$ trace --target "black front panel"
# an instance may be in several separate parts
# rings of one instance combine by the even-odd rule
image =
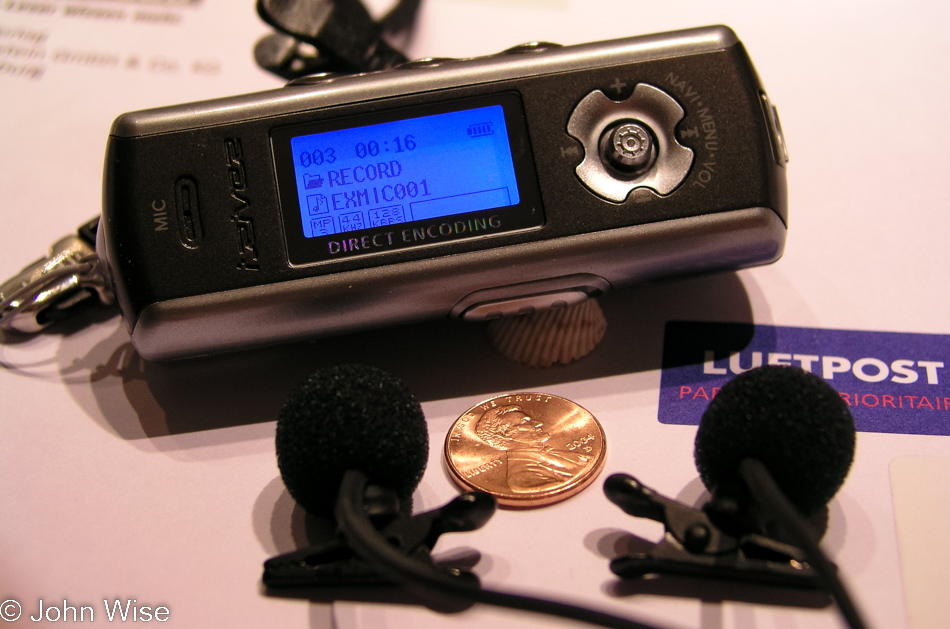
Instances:
[[[132,322],[144,306],[159,301],[359,269],[749,207],[772,207],[784,219],[783,175],[774,162],[759,97],[758,81],[740,45],[725,51],[468,86],[200,129],[129,139],[110,138],[103,214],[111,263],[124,313]],[[374,231],[372,224],[342,238],[306,237],[303,232],[303,210],[289,140],[343,128],[363,127],[456,109],[470,109],[502,103],[519,194],[511,230],[488,231],[490,237],[435,238],[459,220],[478,219],[486,222],[497,213],[465,215]],[[593,194],[579,182],[573,170],[583,157],[581,145],[566,132],[567,122],[577,102],[596,89],[617,100],[628,97],[638,82],[649,83],[673,97],[686,110],[675,137],[695,155],[688,177],[665,198],[640,189],[623,203],[611,203]],[[376,246],[401,237],[404,229],[432,238],[404,247]],[[343,247],[366,244],[372,254],[340,255]],[[328,171],[304,171],[328,179]],[[420,184],[424,176],[405,179]],[[317,148],[308,148],[312,162]],[[339,171],[336,182],[347,181]],[[189,207],[176,207],[184,199]]]

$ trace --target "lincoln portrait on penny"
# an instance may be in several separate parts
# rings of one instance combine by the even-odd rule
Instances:
[[[513,493],[532,493],[553,488],[570,480],[587,466],[592,457],[565,450],[545,446],[551,435],[545,431],[542,423],[535,420],[518,405],[507,405],[494,408],[482,414],[475,427],[477,436],[491,446],[505,452],[507,463],[507,478],[509,487]]]

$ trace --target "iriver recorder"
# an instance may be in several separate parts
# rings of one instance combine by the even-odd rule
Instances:
[[[727,27],[712,27],[575,46],[530,43],[487,58],[415,61],[387,71],[347,76],[315,76],[267,92],[126,114],[115,120],[108,145],[97,250],[139,354],[151,360],[171,359],[437,317],[480,320],[582,301],[625,285],[670,275],[767,264],[781,257],[786,231],[785,151],[778,121],[741,43]]]

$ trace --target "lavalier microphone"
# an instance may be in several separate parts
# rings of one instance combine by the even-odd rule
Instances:
[[[607,497],[629,514],[662,522],[668,534],[651,552],[616,558],[611,563],[611,571],[624,578],[637,578],[650,574],[670,574],[733,579],[790,586],[820,588],[832,594],[848,624],[855,629],[865,626],[832,564],[824,557],[805,518],[819,513],[840,488],[852,464],[855,448],[855,429],[852,415],[836,391],[818,376],[793,367],[765,366],[741,374],[722,387],[705,412],[696,435],[694,456],[700,476],[713,498],[700,510],[661,496],[629,475],[615,474],[604,483]]]
[[[312,375],[292,390],[279,413],[276,431],[277,462],[283,481],[294,500],[310,514],[330,516],[343,473],[352,468],[364,470],[372,484],[384,485],[396,493],[400,500],[409,501],[425,470],[428,454],[428,435],[426,421],[419,402],[403,382],[385,371],[367,366],[350,364],[325,369]]]
[[[747,458],[757,459],[763,463],[785,495],[804,516],[809,517],[825,507],[843,483],[853,461],[855,446],[855,424],[848,407],[835,390],[818,376],[796,368],[777,366],[765,366],[742,374],[728,382],[714,398],[703,415],[695,440],[695,462],[703,482],[710,491],[740,482],[740,464]]]
[[[270,589],[306,586],[358,586],[401,585],[410,589],[470,603],[477,602],[557,616],[608,627],[650,629],[650,625],[569,603],[482,588],[476,575],[451,569],[432,562],[430,552],[441,533],[474,530],[483,525],[495,511],[495,498],[480,492],[466,492],[441,508],[410,517],[405,506],[422,475],[427,457],[428,443],[425,421],[420,405],[402,381],[379,369],[358,365],[346,365],[317,372],[292,392],[278,417],[276,444],[279,470],[291,496],[311,514],[326,516],[332,506],[339,533],[310,547],[265,561],[263,581]]]
[[[325,520],[333,518],[341,484],[348,470],[359,470],[364,486],[359,497],[354,499],[354,508],[371,518],[374,530],[378,529],[402,552],[413,555],[417,561],[425,561],[436,571],[428,554],[442,533],[477,529],[494,513],[494,499],[485,495],[467,494],[438,509],[410,518],[412,494],[422,477],[427,462],[429,434],[420,404],[403,381],[377,368],[350,364],[325,369],[310,376],[291,391],[278,416],[275,439],[278,468],[289,493],[309,514]],[[263,582],[270,588],[305,586],[361,586],[391,583],[385,576],[355,553],[341,531],[303,549],[267,560],[264,566]]]

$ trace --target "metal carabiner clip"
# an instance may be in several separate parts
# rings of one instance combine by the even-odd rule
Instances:
[[[18,274],[0,285],[0,329],[32,334],[40,331],[52,323],[64,319],[83,306],[90,305],[90,298],[97,297],[101,304],[112,305],[114,298],[106,280],[100,272],[94,243],[98,222],[97,218],[79,228],[77,234],[64,237],[53,244],[46,257],[40,259],[25,268]]]

